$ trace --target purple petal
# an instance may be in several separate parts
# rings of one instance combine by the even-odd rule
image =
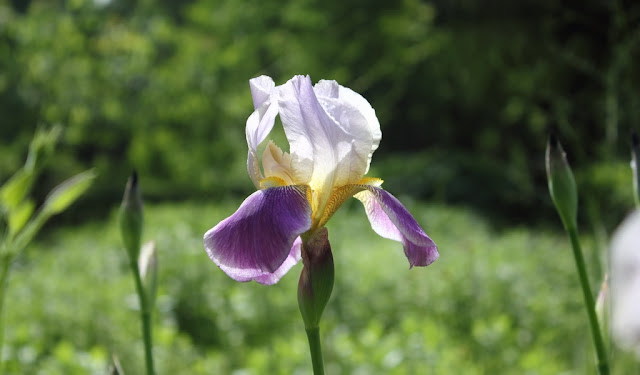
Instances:
[[[280,267],[274,272],[257,271],[254,273],[248,274],[246,270],[242,270],[222,265],[218,265],[222,270],[235,280],[241,282],[247,282],[253,280],[261,284],[270,285],[277,283],[287,272],[301,260],[301,249],[302,241],[299,236],[294,242],[287,257]]]
[[[265,284],[272,284],[278,281],[299,259],[300,246],[295,244],[297,237],[311,228],[311,208],[307,199],[307,188],[302,186],[286,186],[260,190],[249,196],[234,214],[222,221],[204,235],[204,246],[209,256],[224,272],[237,281],[255,280]]]
[[[426,266],[434,262],[439,256],[438,250],[435,244],[426,234],[413,217],[397,198],[379,187],[367,186],[367,189],[355,195],[356,198],[362,201],[373,230],[381,236],[390,239],[401,242],[411,267],[416,266]]]

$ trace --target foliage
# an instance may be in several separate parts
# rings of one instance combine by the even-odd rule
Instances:
[[[632,2],[520,2],[498,1],[489,6],[481,1],[456,2],[405,0],[396,2],[351,0],[343,1],[295,0],[283,4],[252,0],[237,2],[225,0],[101,1],[79,0],[51,2],[37,0],[18,5],[0,4],[0,112],[6,115],[0,131],[0,180],[17,168],[35,123],[63,124],[65,148],[44,180],[52,183],[67,171],[95,167],[101,176],[90,202],[94,206],[110,207],[119,200],[121,183],[132,166],[151,180],[145,192],[149,199],[216,197],[249,189],[244,169],[246,150],[242,128],[251,108],[247,79],[267,73],[282,83],[294,74],[310,74],[314,80],[331,77],[365,95],[376,109],[386,136],[375,158],[380,161],[396,152],[443,155],[453,171],[475,171],[471,176],[457,174],[458,186],[475,185],[475,175],[494,180],[484,189],[459,189],[448,202],[493,202],[495,196],[510,195],[514,209],[496,213],[510,220],[536,210],[544,194],[544,170],[541,156],[549,125],[558,129],[574,167],[628,157],[625,133],[638,122],[638,75],[630,63],[639,57],[639,5]],[[506,171],[507,178],[492,178],[496,171]],[[430,181],[423,181],[419,188],[430,192]]]
[[[439,374],[579,374],[588,373],[593,355],[568,241],[563,236],[517,228],[497,233],[486,226],[483,218],[463,210],[413,203],[408,206],[437,242],[443,257],[430,267],[409,269],[399,244],[376,237],[357,202],[339,211],[328,227],[336,264],[336,285],[321,325],[328,374],[412,374],[424,372]],[[155,346],[158,374],[188,373],[193,374],[306,374],[310,366],[304,331],[295,300],[299,264],[277,286],[235,283],[209,261],[199,238],[207,228],[233,211],[235,204],[216,206],[196,204],[146,206],[146,239],[154,239],[158,247],[159,268],[158,313],[155,319]],[[126,373],[141,373],[143,362],[135,296],[120,245],[114,211],[110,219],[52,233],[21,258],[9,296],[13,307],[8,311],[7,350],[10,373],[103,374],[112,353],[118,356]],[[633,363],[616,351],[614,374],[633,373]],[[587,259],[597,259],[592,241],[586,241]]]

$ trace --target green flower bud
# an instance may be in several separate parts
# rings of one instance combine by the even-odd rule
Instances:
[[[565,228],[577,228],[577,190],[573,174],[567,161],[565,152],[553,133],[549,139],[546,151],[546,167],[548,182],[549,192]]]
[[[62,133],[62,128],[59,124],[48,130],[38,129],[36,132],[30,144],[28,156],[25,165],[25,171],[32,172],[41,169],[46,162],[51,156]]]
[[[140,250],[141,236],[143,221],[143,207],[140,191],[138,185],[137,173],[134,171],[127,182],[119,214],[119,222],[123,241],[131,262],[137,261]]]
[[[155,243],[154,241],[149,241],[143,245],[138,260],[138,264],[140,276],[142,282],[146,300],[146,306],[150,311],[154,305],[157,291],[157,255]]]
[[[334,281],[334,267],[333,258],[326,228],[322,227],[307,237],[303,236],[302,252],[303,268],[299,281],[298,292],[298,303],[305,325],[306,329],[314,328],[318,327],[322,314],[331,295]]]

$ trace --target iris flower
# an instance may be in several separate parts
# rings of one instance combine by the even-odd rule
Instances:
[[[260,76],[249,81],[255,110],[249,117],[246,124],[246,137],[248,145],[248,173],[257,190],[246,199],[234,214],[223,220],[204,235],[204,245],[210,258],[233,279],[243,282],[254,280],[263,284],[274,284],[301,259],[302,235],[312,234],[323,227],[340,206],[352,195],[363,203],[373,230],[383,237],[401,242],[411,267],[429,265],[439,257],[437,247],[398,199],[381,188],[382,180],[363,176],[368,172],[373,152],[377,149],[382,136],[379,123],[374,110],[365,98],[348,88],[339,85],[336,81],[322,80],[313,86],[309,76],[295,76],[283,85],[277,87],[269,76]],[[264,142],[271,131],[279,114],[289,146],[289,153],[283,151],[270,140],[260,158],[257,149]]]

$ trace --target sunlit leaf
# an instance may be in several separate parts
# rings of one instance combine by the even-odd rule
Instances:
[[[53,215],[61,212],[68,208],[68,207],[84,193],[88,190],[96,176],[95,172],[92,170],[88,170],[77,175],[65,181],[52,190],[45,202],[42,211],[48,215]]]

